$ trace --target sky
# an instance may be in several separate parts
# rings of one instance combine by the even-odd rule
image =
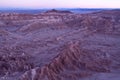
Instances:
[[[48,8],[120,8],[120,0],[0,0],[0,8],[28,8],[33,9]]]

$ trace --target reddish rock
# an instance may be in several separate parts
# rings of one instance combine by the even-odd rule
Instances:
[[[109,67],[111,63],[111,61],[108,56],[104,53],[98,53],[93,51],[85,50],[80,49],[80,47],[78,43],[72,43],[68,45],[63,47],[63,49],[60,53],[60,54],[55,57],[51,62],[52,63],[50,63],[46,65],[41,68],[36,68],[26,72],[21,78],[20,80],[37,80],[35,79],[40,80],[38,79],[43,80],[64,80],[71,79],[69,80],[73,79],[76,80],[81,77],[85,77],[91,75],[93,71],[94,72],[108,72],[110,71]]]

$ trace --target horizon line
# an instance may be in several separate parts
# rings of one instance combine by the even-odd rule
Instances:
[[[4,10],[9,10],[13,9],[24,10],[28,9],[31,10],[32,9],[33,10],[46,9],[120,9],[120,8],[102,8],[104,7],[100,8],[96,7],[90,8],[87,7],[83,8],[84,7],[79,8],[75,7],[71,8],[63,8],[65,7],[57,8],[9,8],[5,7],[7,8],[3,7],[5,8],[0,8],[1,11],[1,9]]]

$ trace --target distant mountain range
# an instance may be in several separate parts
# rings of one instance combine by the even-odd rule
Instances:
[[[4,8],[0,8],[0,12],[13,12],[22,13],[26,13],[35,14],[43,12],[50,10],[52,9],[24,9],[14,8],[10,9]],[[57,10],[66,10],[76,13],[85,13],[98,11],[105,10],[113,10],[109,8],[54,8]]]

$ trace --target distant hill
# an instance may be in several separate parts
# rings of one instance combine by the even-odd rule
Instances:
[[[11,12],[9,13],[13,12],[22,13],[26,13],[35,14],[48,11],[48,10],[52,10],[50,9],[2,9],[1,7],[0,12]],[[55,8],[55,10],[60,10],[61,11],[65,10],[66,11],[70,11],[76,13],[86,13],[99,11],[104,10],[111,10],[109,9],[105,9],[97,8],[99,9],[94,8],[96,9],[90,8]]]

